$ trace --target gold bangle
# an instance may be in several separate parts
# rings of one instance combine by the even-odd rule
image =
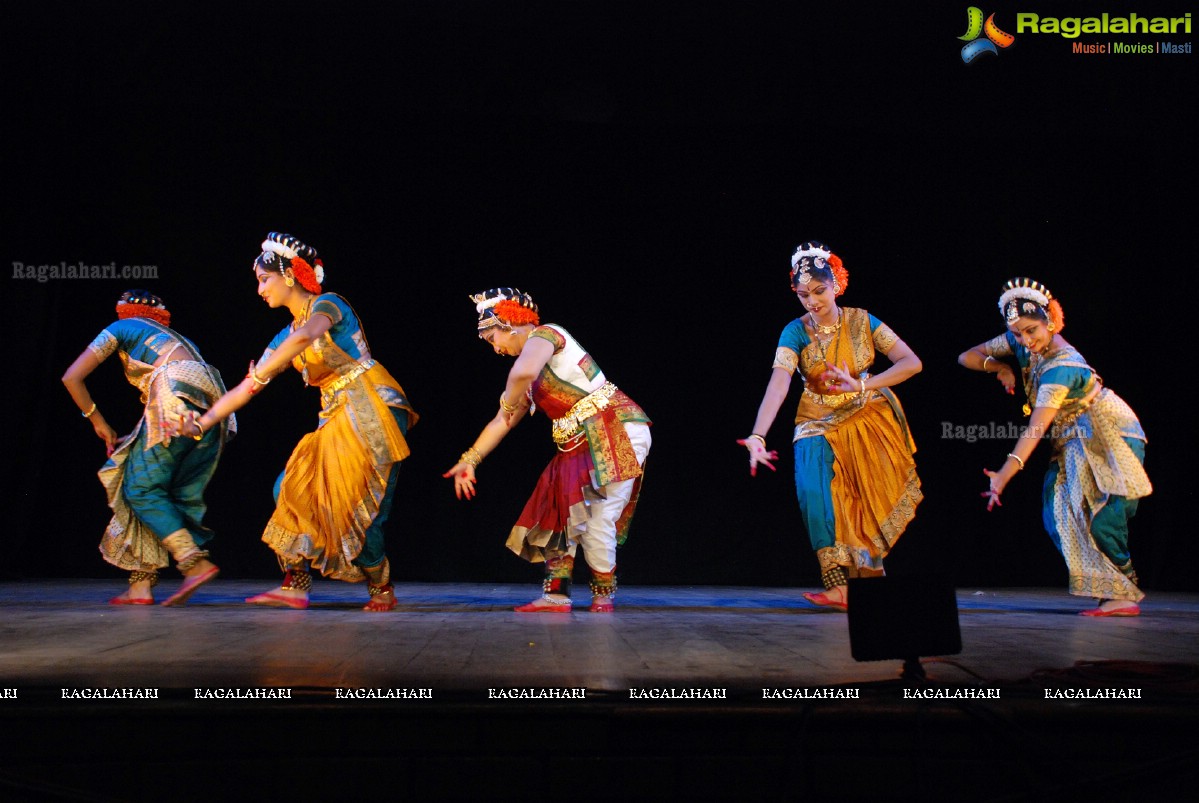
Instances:
[[[764,449],[766,446],[766,442],[764,436],[754,433],[748,436],[747,440],[752,439],[757,439],[762,445]]]
[[[1020,457],[1013,453],[1008,453],[1007,457],[1009,457],[1017,461],[1022,471],[1025,467],[1025,462]]]
[[[502,392],[499,401],[501,408],[506,412],[510,413],[514,412],[517,408],[516,406],[508,403],[506,399],[506,392]]]
[[[995,358],[990,355],[986,355],[981,369],[983,372],[987,372],[987,365],[989,361],[993,361]]]
[[[473,446],[461,454],[459,462],[476,467],[481,464],[483,457]]]
[[[205,430],[203,426],[199,417],[198,417],[193,420],[193,422],[199,430],[199,434],[191,436],[194,440],[198,441],[202,440],[205,434]]]
[[[270,378],[263,380],[257,375],[256,366],[252,365],[249,372],[250,378],[257,384],[261,386],[267,385],[271,380]]]
[[[85,412],[81,412],[81,416],[85,418],[89,418],[96,412],[97,408],[97,403],[93,402],[93,403],[89,410]]]

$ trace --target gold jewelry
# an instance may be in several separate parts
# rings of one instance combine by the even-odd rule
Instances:
[[[842,314],[839,310],[837,323],[830,327],[825,327],[817,323],[814,317],[809,314],[812,326],[816,335],[813,341],[819,353],[821,362],[827,367],[836,362],[840,341],[839,334]],[[822,342],[820,336],[823,330],[825,334],[838,333],[829,338],[828,343]],[[825,393],[817,394],[813,393],[820,405],[824,405]],[[835,389],[837,385],[835,380],[831,383],[827,383],[827,389]],[[828,348],[831,344],[832,348],[832,362],[828,358]],[[809,388],[805,388],[805,392],[809,392]]]
[[[1021,470],[1025,469],[1025,462],[1020,457],[1013,453],[1008,453],[1007,457],[1009,457],[1017,461]]]
[[[85,412],[81,412],[81,416],[85,418],[89,418],[96,412],[97,408],[97,403],[93,402],[89,410]]]
[[[481,464],[483,457],[479,451],[473,446],[461,454],[459,462],[476,467]]]
[[[994,357],[990,355],[986,355],[986,356],[982,365],[982,371],[987,372],[987,366],[989,361],[994,361]]]
[[[502,391],[499,401],[501,407],[505,412],[510,413],[514,412],[517,408],[516,406],[508,403],[506,399],[506,394]]]
[[[860,377],[861,385],[861,394],[865,395],[867,391],[865,379]]]
[[[206,433],[201,421],[200,417],[195,417],[192,422],[200,432],[196,435],[190,436],[197,441],[201,441]]]
[[[193,569],[198,562],[209,557],[210,553],[205,550],[197,550],[181,560],[176,560],[177,569],[183,574],[185,574]]]
[[[312,585],[312,578],[310,573],[306,569],[300,568],[289,568],[285,573],[281,588],[287,590],[294,590],[307,593]]]
[[[552,421],[552,436],[555,442],[561,446],[576,440],[584,435],[583,421],[607,409],[611,398],[617,390],[616,386],[608,380],[604,385],[575,402],[565,415]],[[575,447],[571,447],[562,451],[569,451]]]
[[[819,324],[813,314],[809,313],[812,326],[819,334],[831,334],[841,329],[843,313],[839,308],[836,324],[827,326]]]
[[[250,369],[249,376],[257,385],[264,386],[268,384],[271,380],[271,378],[264,380],[259,377],[256,370],[256,365],[252,363]]]
[[[290,288],[294,286],[295,280],[291,277],[285,275],[284,278],[285,285]]]
[[[763,448],[767,447],[766,446],[766,442],[764,436],[760,435],[756,433],[752,433],[746,440],[752,439],[757,440],[762,444]]]

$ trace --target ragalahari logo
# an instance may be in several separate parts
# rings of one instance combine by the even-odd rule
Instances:
[[[983,53],[999,54],[997,48],[1008,48],[1014,41],[1015,37],[999,29],[994,22],[994,13],[987,17],[984,24],[984,16],[981,9],[972,6],[967,9],[967,32],[958,39],[968,42],[962,49],[961,54],[963,62],[968,64]]]

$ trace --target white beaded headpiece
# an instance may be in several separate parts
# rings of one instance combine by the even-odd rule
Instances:
[[[811,269],[827,270],[827,261],[832,254],[830,250],[813,243],[805,243],[797,248],[791,259],[792,274],[794,281],[805,286],[811,282]]]
[[[1039,310],[1044,317],[1048,317],[1048,306],[1053,297],[1051,292],[1044,285],[1029,278],[1017,278],[1007,282],[998,302],[999,311],[1009,325],[1013,323],[1023,315],[1030,314],[1035,315]]]
[[[301,258],[312,267],[317,284],[323,285],[325,276],[323,264],[316,249],[312,248],[293,236],[285,233],[270,232],[267,238],[261,243],[262,253],[260,259],[264,264],[269,265],[275,261],[276,255],[290,261]]]

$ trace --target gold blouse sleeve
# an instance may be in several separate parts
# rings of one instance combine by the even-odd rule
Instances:
[[[1044,408],[1061,409],[1064,404],[1070,389],[1066,386],[1055,384],[1042,384],[1037,391],[1035,407]]]
[[[785,347],[777,347],[772,368],[781,368],[786,371],[790,375],[794,375],[798,366],[799,356],[792,350]]]
[[[118,346],[118,342],[115,336],[105,329],[88,345],[88,349],[94,354],[98,361],[103,362],[117,350]]]
[[[899,338],[889,326],[880,322],[879,326],[873,331],[873,344],[876,351],[887,354]]]
[[[984,350],[987,355],[994,357],[1007,357],[1012,355],[1012,350],[1006,335],[1000,335],[984,343]]]

